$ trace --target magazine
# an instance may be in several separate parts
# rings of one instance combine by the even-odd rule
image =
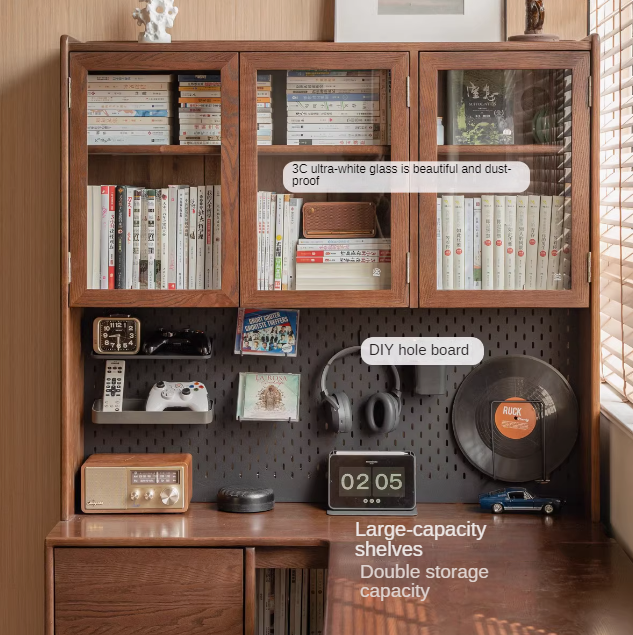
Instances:
[[[239,308],[238,315],[234,353],[248,355],[291,356],[297,356],[299,310],[249,309]]]
[[[283,421],[298,421],[299,415],[300,385],[300,374],[268,373],[240,373],[236,418],[240,420]]]

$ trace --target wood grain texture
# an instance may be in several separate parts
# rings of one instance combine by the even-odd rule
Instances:
[[[257,590],[256,589],[256,557],[254,548],[246,548],[244,551],[244,635],[256,635]]]
[[[55,635],[82,635],[101,632],[113,635],[148,635],[158,633],[165,635],[243,635],[243,554],[241,550],[185,549],[141,549],[57,548],[55,554]]]
[[[562,40],[580,40],[588,34],[588,0],[546,0],[545,5],[546,14],[544,28],[544,32],[559,35]],[[506,0],[506,20],[508,36],[523,34],[525,29],[525,0]]]
[[[327,568],[328,564],[328,552],[327,548],[321,547],[299,548],[269,547],[258,547],[255,551],[255,560],[257,568]]]

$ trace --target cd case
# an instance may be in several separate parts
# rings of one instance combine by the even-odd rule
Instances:
[[[266,421],[298,421],[299,417],[300,385],[300,374],[266,373],[240,373],[236,417],[239,420]]]
[[[299,311],[288,309],[281,310],[267,309],[249,309],[239,308],[238,315],[234,353],[244,355],[286,356],[293,357],[297,356],[299,317]]]

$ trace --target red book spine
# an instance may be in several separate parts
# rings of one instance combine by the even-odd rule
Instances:
[[[116,233],[115,222],[115,200],[116,186],[109,186],[109,210],[108,225],[109,229],[108,244],[108,289],[115,289],[115,237]]]

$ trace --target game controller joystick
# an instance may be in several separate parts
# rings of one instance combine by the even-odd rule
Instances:
[[[157,412],[169,409],[186,409],[199,412],[209,411],[208,394],[206,388],[201,382],[194,381],[180,382],[169,382],[159,381],[152,388],[148,397],[146,405],[146,411],[153,411]]]

